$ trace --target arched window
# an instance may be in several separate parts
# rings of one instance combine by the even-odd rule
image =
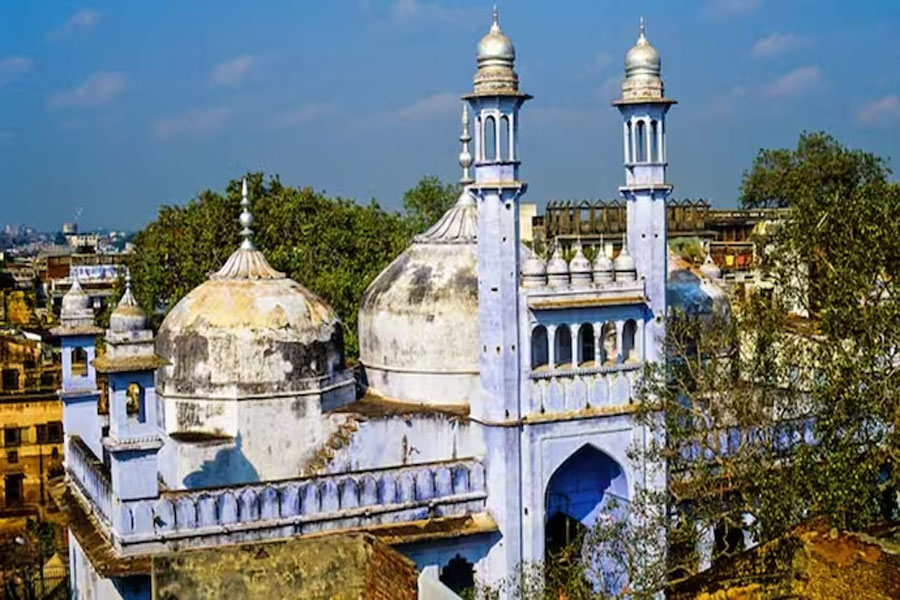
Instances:
[[[126,389],[126,415],[130,418],[135,418],[141,423],[145,422],[145,414],[144,389],[138,382],[131,382]]]
[[[659,156],[658,137],[658,122],[652,119],[650,129],[649,158],[650,162],[661,162],[661,157]]]
[[[466,591],[474,591],[475,582],[474,579],[474,565],[458,554],[440,570],[439,580],[445,585],[457,594],[461,594]]]
[[[633,129],[630,121],[626,123],[626,162],[630,163],[634,162],[633,150],[634,146],[633,139]]]
[[[548,364],[548,336],[546,327],[539,325],[532,331],[531,343],[532,361],[532,370],[544,366]]]
[[[615,323],[611,322],[606,322],[601,330],[602,352],[602,363],[607,365],[616,363],[618,354]]]
[[[636,149],[636,162],[646,162],[646,129],[643,121],[638,121],[636,129],[636,141],[635,145]]]
[[[88,358],[86,350],[82,347],[74,347],[72,353],[71,365],[72,375],[75,376],[83,376],[87,375],[88,369]]]
[[[496,160],[496,123],[494,117],[490,116],[484,120],[483,151],[483,157],[485,161],[491,161]]]
[[[510,130],[508,117],[504,115],[500,120],[500,136],[499,140],[500,144],[498,156],[498,159],[506,161],[511,160],[512,156],[512,150],[510,146]]]
[[[571,367],[572,359],[572,346],[571,333],[568,326],[563,325],[556,328],[555,336],[555,367],[560,368]]]
[[[474,130],[475,152],[475,160],[478,161],[483,160],[484,154],[483,144],[482,123],[481,117],[479,116],[475,118]]]
[[[584,365],[593,366],[595,359],[594,336],[594,330],[592,324],[582,324],[579,329],[578,334],[578,362],[579,366]]]
[[[636,336],[637,324],[632,318],[624,323],[622,338],[622,354],[624,362],[637,362],[640,360],[636,343]]]

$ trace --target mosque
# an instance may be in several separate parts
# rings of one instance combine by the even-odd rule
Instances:
[[[77,598],[151,598],[148,557],[165,553],[346,531],[391,531],[392,545],[424,572],[458,587],[458,581],[495,582],[567,542],[574,533],[627,506],[638,490],[664,485],[658,469],[629,459],[629,450],[646,442],[646,433],[634,420],[636,383],[645,362],[661,360],[667,303],[666,184],[666,115],[675,101],[665,97],[658,54],[641,28],[636,45],[627,52],[621,98],[614,103],[621,116],[625,180],[619,190],[627,206],[627,241],[616,257],[602,251],[592,263],[578,247],[568,263],[557,249],[546,262],[520,243],[518,204],[526,192],[519,157],[520,112],[531,97],[520,88],[513,44],[501,29],[495,9],[491,28],[478,45],[474,89],[463,97],[462,144],[463,191],[457,203],[384,270],[364,293],[359,311],[360,369],[356,375],[345,362],[341,323],[332,308],[305,287],[273,269],[253,243],[251,203],[244,184],[241,216],[243,243],[214,274],[177,303],[154,335],[128,284],[104,334],[105,353],[95,354],[95,330],[85,296],[77,282],[63,300],[61,329],[67,478],[63,501],[81,508],[86,522],[70,530],[71,583]]]

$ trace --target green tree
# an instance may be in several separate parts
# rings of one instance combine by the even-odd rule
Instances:
[[[822,517],[839,529],[861,530],[886,517],[896,517],[897,459],[900,455],[900,327],[900,191],[884,181],[887,172],[881,159],[863,152],[849,152],[825,134],[803,135],[795,155],[774,170],[770,160],[758,160],[745,178],[745,189],[766,190],[759,198],[775,199],[789,210],[765,238],[757,240],[763,275],[774,284],[774,296],[750,295],[728,319],[675,313],[667,318],[667,365],[651,367],[643,382],[639,419],[658,434],[642,458],[668,465],[667,503],[674,518],[668,523],[669,581],[689,576],[697,570],[696,548],[701,531],[717,531],[722,541],[713,548],[714,561],[741,548],[726,542],[730,532],[748,531],[758,543],[776,539],[810,518]],[[761,157],[782,156],[779,152],[762,151]]]
[[[751,169],[744,173],[740,189],[740,204],[745,208],[784,208],[796,205],[802,195],[811,190],[823,196],[835,194],[839,197],[846,197],[873,184],[884,184],[890,172],[885,161],[876,155],[859,150],[849,149],[832,136],[823,132],[803,132],[795,149],[761,149],[755,158]]]
[[[248,175],[253,214],[256,245],[265,253],[272,265],[321,296],[334,308],[344,323],[347,354],[352,357],[358,355],[357,322],[358,303],[366,287],[408,244],[414,231],[407,217],[382,210],[375,201],[365,206],[342,198],[331,199],[311,190],[283,186],[278,178],[256,173]],[[175,303],[219,268],[240,243],[239,224],[240,180],[232,180],[223,194],[207,190],[183,206],[162,206],[156,219],[134,236],[134,252],[129,261],[136,295],[140,303],[150,311],[156,326]]]
[[[404,193],[403,200],[404,208],[414,230],[418,233],[423,231],[438,220],[446,211],[454,205],[458,198],[460,191],[458,185],[444,184],[436,176],[424,176],[415,186]]]

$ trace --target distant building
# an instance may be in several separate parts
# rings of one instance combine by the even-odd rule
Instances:
[[[2,434],[0,441],[0,476],[4,480],[0,500],[0,518],[38,513],[50,500],[47,483],[51,475],[62,474],[63,433],[62,428],[62,406],[56,392],[60,382],[60,368],[41,341],[30,336],[2,334],[0,338],[0,430]]]

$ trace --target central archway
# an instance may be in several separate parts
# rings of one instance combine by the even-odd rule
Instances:
[[[588,533],[602,519],[606,522],[625,518],[628,502],[628,484],[625,472],[621,465],[609,455],[590,444],[585,444],[565,460],[550,478],[546,489],[544,523],[545,558],[546,562],[576,559],[577,555],[598,557],[596,550],[586,548]],[[599,561],[595,563],[596,576],[587,575],[593,587],[613,591],[624,586],[620,571],[612,566],[612,562],[603,557],[605,551],[599,553]]]

